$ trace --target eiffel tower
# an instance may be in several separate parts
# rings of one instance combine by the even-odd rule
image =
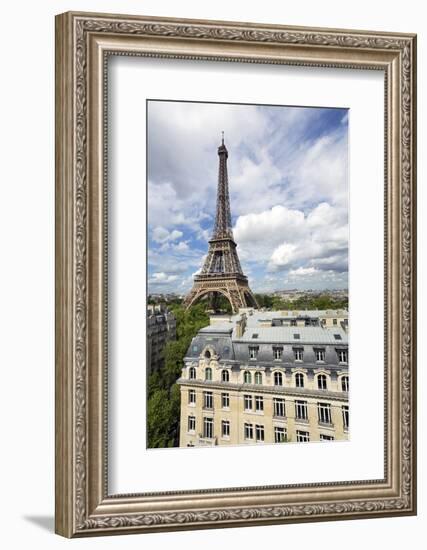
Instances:
[[[185,299],[184,304],[187,309],[207,295],[211,302],[211,306],[216,312],[218,309],[218,299],[221,294],[230,302],[234,314],[238,312],[239,308],[250,307],[258,307],[255,297],[249,287],[247,278],[243,273],[237,253],[232,231],[227,168],[228,151],[224,143],[224,133],[222,133],[222,142],[218,149],[219,161],[218,187],[217,192],[216,215],[213,233],[209,243],[208,254],[200,273],[194,277],[194,283],[192,289]]]

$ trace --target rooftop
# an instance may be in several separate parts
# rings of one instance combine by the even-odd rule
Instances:
[[[240,338],[233,337],[233,340],[254,344],[261,342],[291,344],[305,343],[316,344],[348,344],[348,336],[345,331],[337,327],[332,328],[312,327],[247,327],[243,334]]]

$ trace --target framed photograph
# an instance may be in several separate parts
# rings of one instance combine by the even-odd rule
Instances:
[[[411,34],[341,30],[69,12],[56,17],[56,533],[69,537],[407,515],[416,514],[416,236],[415,227],[416,125],[416,36]]]

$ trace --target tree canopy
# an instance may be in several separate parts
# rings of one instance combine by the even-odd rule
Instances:
[[[177,337],[175,341],[169,341],[166,345],[164,351],[164,366],[159,370],[154,372],[148,377],[147,423],[148,447],[153,448],[179,446],[180,395],[180,390],[175,381],[180,377],[183,364],[183,360],[193,338],[201,328],[209,324],[209,317],[205,310],[205,304],[195,304],[187,312],[179,302],[167,305],[175,316]]]

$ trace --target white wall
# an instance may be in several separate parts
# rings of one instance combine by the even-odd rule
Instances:
[[[217,0],[207,3],[194,0],[147,0],[143,2],[99,0],[26,2],[15,0],[2,4],[1,31],[2,51],[0,136],[1,142],[1,191],[0,208],[1,240],[0,329],[2,350],[0,395],[1,429],[1,491],[2,546],[6,548],[61,548],[70,543],[73,547],[134,548],[145,545],[155,549],[171,544],[181,549],[201,542],[206,549],[238,543],[247,549],[258,548],[268,540],[269,545],[326,548],[332,549],[370,547],[378,543],[388,550],[404,547],[421,548],[422,535],[427,526],[425,507],[426,478],[422,464],[425,459],[425,423],[426,406],[422,399],[426,378],[424,371],[425,346],[421,338],[425,324],[426,303],[424,289],[420,287],[419,422],[419,517],[311,524],[78,540],[70,542],[53,535],[54,485],[54,431],[53,427],[54,331],[53,299],[54,285],[54,191],[54,15],[68,9],[105,12],[253,21],[258,22],[415,32],[419,33],[419,151],[425,150],[425,109],[421,98],[425,92],[424,29],[421,1],[408,0],[404,3],[360,0],[356,2],[303,0],[289,3],[266,0],[261,2]],[[424,257],[423,249],[425,224],[421,212],[426,209],[425,190],[419,185],[419,266],[422,280]],[[424,180],[424,165],[420,157],[418,175],[420,184]]]

